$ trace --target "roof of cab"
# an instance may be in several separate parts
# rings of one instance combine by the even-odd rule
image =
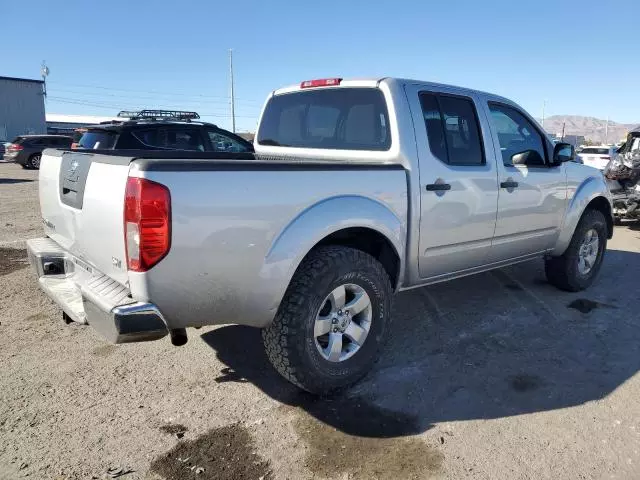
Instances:
[[[512,103],[512,101],[508,99],[492,93],[454,85],[411,79],[391,77],[380,77],[378,78],[342,79],[338,85],[311,87],[302,88],[300,83],[274,90],[271,95],[278,95],[303,90],[310,90],[326,88],[357,87],[373,88],[377,87],[383,82],[392,83],[396,83],[404,85],[413,84],[418,84],[426,86],[452,88],[458,90],[462,93],[472,94],[472,93],[490,96],[497,100],[500,100]]]

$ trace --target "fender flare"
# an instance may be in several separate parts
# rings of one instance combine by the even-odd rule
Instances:
[[[276,311],[295,272],[304,258],[317,244],[330,235],[341,230],[355,227],[371,229],[383,235],[393,246],[400,260],[400,276],[404,270],[404,257],[406,241],[406,224],[386,206],[379,202],[370,198],[359,196],[340,196],[326,199],[307,208],[291,221],[273,241],[267,253],[259,275],[260,281],[272,285],[268,290],[271,298],[267,299],[270,309]]]
[[[579,221],[587,207],[595,198],[601,197],[606,199],[611,207],[611,198],[606,184],[603,179],[590,176],[582,182],[576,190],[567,207],[562,228],[560,232],[554,248],[551,254],[554,256],[562,255],[568,247],[572,238]]]

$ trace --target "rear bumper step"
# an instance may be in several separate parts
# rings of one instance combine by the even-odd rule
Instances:
[[[29,260],[38,277],[40,286],[50,298],[58,304],[69,318],[76,322],[89,324],[108,340],[114,343],[123,343],[156,340],[165,336],[169,333],[162,314],[154,304],[136,301],[131,298],[129,290],[124,286],[95,270],[70,254],[49,238],[40,238],[27,241]]]

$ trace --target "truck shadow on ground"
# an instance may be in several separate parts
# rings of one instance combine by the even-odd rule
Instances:
[[[636,312],[640,288],[636,273],[640,270],[640,253],[610,250],[596,283],[587,291],[574,294],[559,291],[546,283],[541,262],[532,262],[404,293],[397,298],[394,313],[393,335],[379,363],[363,381],[346,391],[327,397],[317,397],[301,392],[280,377],[270,366],[263,350],[260,331],[248,327],[228,326],[205,333],[202,337],[227,367],[220,372],[216,382],[251,382],[271,397],[285,404],[300,408],[316,419],[344,433],[364,437],[386,438],[404,436],[424,432],[439,422],[497,418],[569,407],[604,398],[636,373],[640,367],[640,315]]]
[[[32,182],[35,180],[31,179],[27,179],[7,178],[0,178],[0,185],[5,184],[10,184],[25,183]]]

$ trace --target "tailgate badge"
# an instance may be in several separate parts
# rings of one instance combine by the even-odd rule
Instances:
[[[122,262],[121,260],[116,258],[117,257],[112,257],[112,264],[114,268],[121,269],[122,267]]]
[[[79,163],[78,161],[74,159],[71,163],[70,166],[68,173],[70,176],[74,174],[76,171],[79,165]]]

